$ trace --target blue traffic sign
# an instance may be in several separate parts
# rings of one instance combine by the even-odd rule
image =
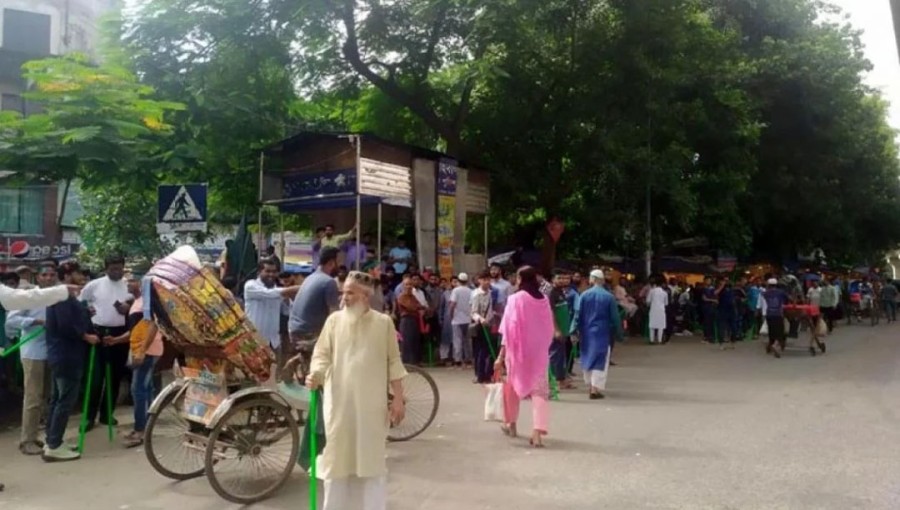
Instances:
[[[207,231],[207,184],[180,184],[178,185],[159,185],[158,190],[158,229],[159,233],[176,232]]]

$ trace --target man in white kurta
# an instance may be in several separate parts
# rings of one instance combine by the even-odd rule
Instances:
[[[396,332],[391,317],[370,309],[369,299],[374,287],[374,278],[362,272],[350,272],[343,288],[343,308],[328,318],[313,352],[307,385],[312,388],[324,387],[324,412],[326,445],[318,464],[318,476],[325,481],[324,510],[385,510],[387,506],[386,463],[386,441],[389,423],[399,424],[405,412],[401,381],[407,374],[400,357]],[[389,385],[394,396],[389,407],[387,391]]]

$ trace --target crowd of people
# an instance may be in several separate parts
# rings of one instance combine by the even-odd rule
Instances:
[[[887,320],[894,321],[900,292],[892,282],[862,280],[853,284],[830,278],[738,278],[708,278],[694,285],[656,275],[629,290],[618,274],[595,267],[590,272],[560,271],[545,275],[530,266],[517,267],[508,277],[506,267],[494,263],[473,277],[463,272],[446,279],[429,266],[419,270],[413,253],[400,241],[382,261],[374,260],[368,235],[356,242],[355,228],[342,236],[325,226],[314,246],[316,270],[306,276],[289,273],[271,249],[260,259],[256,274],[235,292],[248,318],[276,354],[278,379],[287,380],[301,374],[308,387],[325,389],[327,435],[368,438],[358,444],[329,440],[324,454],[327,508],[342,508],[361,494],[385,502],[383,431],[369,424],[385,411],[393,424],[403,419],[402,381],[406,364],[440,365],[453,370],[471,370],[472,383],[487,384],[503,380],[504,434],[516,438],[521,400],[531,400],[534,418],[529,444],[542,448],[548,431],[551,388],[576,389],[574,362],[579,359],[586,396],[593,401],[604,397],[615,344],[630,332],[662,346],[676,334],[701,329],[704,341],[728,348],[739,340],[769,334],[767,351],[780,358],[787,335],[796,333],[793,321],[785,328],[785,311],[790,304],[804,304],[831,329],[840,317],[883,308]],[[0,276],[0,304],[7,315],[5,333],[12,338],[34,337],[21,347],[24,391],[20,452],[50,461],[76,460],[81,454],[64,440],[67,422],[80,398],[88,398],[86,426],[118,424],[103,402],[118,403],[120,382],[130,376],[135,426],[121,440],[126,447],[141,445],[155,386],[154,369],[164,353],[162,336],[148,321],[148,283],[137,270],[127,274],[123,257],[107,257],[102,277],[94,279],[76,263],[42,262],[34,275],[19,271]],[[98,366],[109,367],[110,378],[97,377],[85,385],[90,346],[96,346]],[[391,385],[395,398],[388,403],[382,387]]]

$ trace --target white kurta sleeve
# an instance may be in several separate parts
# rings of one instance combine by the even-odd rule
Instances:
[[[402,360],[396,335],[392,321],[389,319],[384,322],[386,331],[385,334],[388,345],[387,344],[388,377],[389,381],[395,381],[403,379],[408,375]]]
[[[45,289],[14,289],[0,284],[0,304],[7,310],[20,310],[47,307],[68,299],[69,291],[66,286],[57,286]]]
[[[322,384],[329,373],[333,363],[333,354],[334,326],[337,314],[333,314],[329,316],[317,341],[312,356],[310,366],[310,374],[316,382]]]

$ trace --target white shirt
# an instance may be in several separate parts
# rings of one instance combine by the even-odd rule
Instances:
[[[471,312],[470,305],[472,290],[464,285],[460,285],[451,291],[450,301],[455,305],[454,313],[451,322],[452,325],[468,325],[471,321]]]
[[[282,293],[283,289],[276,287],[267,287],[259,278],[246,281],[244,289],[245,312],[248,318],[254,325],[260,334],[267,340],[273,349],[278,349],[281,344],[281,338],[279,333],[280,317],[284,300]]]
[[[807,293],[807,298],[810,305],[820,306],[821,296],[821,288],[815,287],[810,287]]]
[[[126,317],[118,312],[114,306],[115,302],[125,303],[135,298],[128,292],[127,284],[124,278],[114,282],[105,276],[88,283],[81,291],[80,300],[87,301],[95,310],[95,314],[92,319],[93,324],[106,328],[122,327],[126,326]]]
[[[44,289],[30,289],[26,290],[10,288],[4,285],[0,284],[0,305],[7,310],[20,310],[52,306],[57,303],[68,299],[69,295],[68,288],[62,285]]]

